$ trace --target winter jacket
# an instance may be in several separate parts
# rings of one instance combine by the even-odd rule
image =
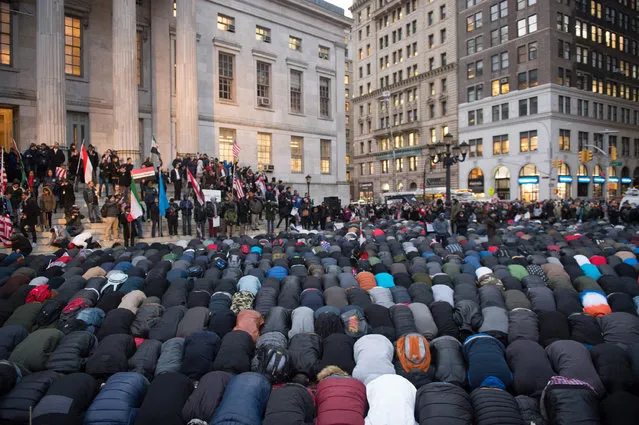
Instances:
[[[557,311],[547,311],[538,313],[539,329],[539,341],[542,346],[546,347],[556,341],[569,339],[570,331],[567,319],[563,314]]]
[[[179,337],[186,337],[193,333],[206,329],[208,325],[209,315],[209,310],[204,307],[195,307],[187,310],[184,316],[178,324],[176,336]]]
[[[365,425],[383,425],[387,424],[408,425],[414,425],[415,400],[417,391],[413,384],[405,378],[401,376],[393,374],[387,374],[379,377],[369,382],[366,386],[366,391],[369,408],[365,421]]]
[[[64,335],[62,332],[56,329],[45,329],[37,330],[29,335],[14,348],[8,360],[22,368],[32,372],[44,370],[49,357],[53,352]]]
[[[280,425],[284,424],[297,425],[310,425],[314,423],[314,417],[315,409],[313,397],[307,388],[299,384],[291,383],[275,389],[271,392],[266,409],[263,425]]]
[[[155,303],[148,303],[142,305],[137,312],[136,316],[131,326],[131,334],[135,337],[144,338],[148,338],[152,328],[160,322],[163,313],[165,309],[161,304]]]
[[[514,397],[504,390],[498,388],[482,387],[474,390],[470,395],[471,403],[475,411],[476,425],[492,425],[498,423],[501,425],[524,425],[517,403]]]
[[[213,362],[219,350],[221,341],[218,335],[210,331],[199,331],[190,335],[185,338],[181,372],[193,380],[199,380],[199,378],[213,369]]]
[[[408,306],[412,313],[417,331],[430,340],[434,339],[437,335],[438,331],[433,317],[430,310],[426,305],[419,302],[414,302],[408,305]]]
[[[460,331],[462,338],[464,338],[473,334],[482,326],[484,319],[476,302],[471,300],[462,300],[455,303],[453,316],[454,320]]]
[[[135,318],[135,314],[129,310],[124,308],[118,308],[110,311],[106,315],[103,323],[96,335],[100,341],[111,335],[118,334],[130,334],[131,326]]]
[[[628,346],[639,343],[639,317],[625,312],[614,312],[604,316],[596,317],[601,330],[605,343],[614,343]]]
[[[114,425],[133,425],[138,408],[140,407],[146,394],[149,383],[147,379],[140,374],[135,372],[121,372],[110,377],[100,391],[88,409],[85,415],[83,425],[103,425],[107,423]]]
[[[348,377],[330,377],[330,376],[318,382],[316,390],[316,404],[317,408],[316,425],[364,425],[364,416],[367,406],[367,401],[366,388],[359,380]]]
[[[435,367],[434,370],[436,381],[446,382],[461,386],[466,383],[466,364],[462,352],[462,344],[456,339],[452,337],[444,335],[435,339],[430,342],[430,346],[432,358],[432,363]]]
[[[463,345],[463,353],[468,365],[468,375],[469,385],[471,389],[477,388],[491,382],[493,386],[498,385],[502,388],[507,388],[511,386],[513,377],[504,356],[505,348],[497,339],[486,334],[478,334],[467,338]]]
[[[577,341],[588,346],[592,346],[604,343],[603,337],[596,318],[590,315],[582,313],[573,313],[568,318],[570,334],[570,339]]]
[[[28,332],[23,326],[13,325],[9,326],[5,325],[0,330],[0,359],[7,359],[15,347],[21,342],[28,336]]]
[[[193,419],[198,419],[208,423],[212,418],[223,396],[226,387],[234,375],[230,373],[221,371],[212,371],[201,377],[196,388],[189,397],[186,403],[182,409],[182,416],[185,421],[189,421]]]
[[[603,425],[634,425],[639,417],[639,397],[628,392],[624,391],[617,391],[603,399],[600,404],[600,412]]]
[[[294,373],[303,373],[312,380],[320,370],[319,365],[322,349],[321,339],[316,333],[304,333],[296,335],[290,339],[288,348]]]
[[[81,425],[83,419],[84,413],[88,408],[98,391],[99,386],[94,377],[85,373],[71,373],[73,374],[61,376],[53,382],[45,395],[38,403],[33,410],[32,419],[33,425]]]
[[[293,338],[296,334],[301,333],[310,333],[314,332],[314,322],[313,311],[307,307],[301,306],[292,311],[291,316],[291,327],[288,334],[289,339]]]
[[[225,425],[230,424],[245,425],[262,424],[262,419],[271,391],[271,385],[267,378],[263,375],[252,372],[247,372],[234,376],[226,387],[221,401],[210,423],[212,425]]]
[[[28,423],[31,411],[45,395],[53,382],[61,376],[53,371],[48,370],[30,374],[23,377],[8,394],[0,399],[0,420],[4,422],[20,424]]]
[[[394,354],[394,348],[391,342],[385,337],[381,335],[365,335],[354,343],[354,359],[356,364],[353,370],[353,377],[359,380],[365,385],[382,375],[391,374],[395,374],[395,369],[392,362]]]
[[[161,353],[162,342],[155,340],[148,339],[142,341],[137,347],[134,355],[129,360],[129,370],[135,372],[142,374],[146,379],[152,379],[154,375],[159,357]]]
[[[528,309],[522,308],[517,308],[508,312],[509,323],[508,330],[508,342],[510,343],[522,339],[529,340],[537,342],[539,339],[538,318],[536,313]]]
[[[163,373],[174,372],[180,372],[183,357],[185,338],[176,337],[166,341],[162,345],[160,355],[158,359],[155,371],[155,377]]]
[[[547,355],[543,348],[535,341],[522,339],[512,342],[506,349],[506,359],[513,373],[513,388],[516,394],[528,395],[536,397],[540,395],[543,389],[549,380],[554,374],[553,370]]]
[[[606,343],[595,346],[590,349],[590,353],[593,364],[606,389],[610,393],[617,391],[631,391],[637,386],[638,380],[634,375],[631,365],[631,361],[625,349],[617,345]]]
[[[187,310],[184,306],[175,306],[166,309],[159,319],[150,329],[148,333],[148,338],[157,340],[164,342],[176,336],[178,326],[185,314]],[[144,328],[143,325],[140,329],[141,334]]]
[[[279,332],[285,335],[289,332],[291,320],[291,311],[282,307],[278,307],[276,306],[271,309],[269,314],[266,316],[266,320],[261,330],[262,333],[271,332]]]
[[[340,368],[344,371],[351,374],[355,366],[355,362],[353,358],[353,349],[355,340],[351,337],[342,333],[333,333],[322,340],[322,355],[319,362],[319,368],[320,370],[327,366],[336,366]]]
[[[438,330],[438,336],[448,335],[458,339],[460,335],[459,329],[454,321],[453,312],[453,308],[449,303],[441,301],[433,302],[429,307]]]
[[[235,328],[232,330],[242,330],[250,334],[254,341],[255,342],[259,336],[259,330],[264,322],[263,316],[256,311],[251,309],[241,310],[237,316],[237,322]]]
[[[88,359],[85,368],[86,372],[97,377],[107,377],[118,372],[124,372],[129,370],[128,359],[135,353],[136,349],[135,343],[132,336],[125,334],[112,334],[101,340],[96,348]]]
[[[454,384],[443,382],[435,382],[422,386],[416,394],[415,416],[419,425],[468,425],[473,424],[474,415],[469,395],[464,389]]]
[[[255,350],[255,342],[249,333],[242,330],[234,330],[223,337],[221,343],[220,348],[213,364],[213,369],[225,371],[237,374],[250,371],[251,369],[251,359]]]
[[[600,425],[599,416],[598,402],[596,393],[589,384],[575,379],[571,379],[559,376],[552,379],[544,390],[541,402],[541,410],[548,423],[554,425],[572,425],[576,424],[585,425]]]
[[[193,390],[193,384],[189,378],[182,374],[178,373],[165,373],[156,376],[149,387],[146,395],[139,410],[135,421],[135,425],[184,425],[185,422],[182,416],[182,408],[188,399]]]
[[[593,365],[589,352],[583,345],[575,341],[569,340],[559,340],[546,347],[546,351],[551,362],[553,369],[560,375],[567,378],[577,379],[588,383],[599,396],[605,394],[605,388]]]
[[[46,364],[46,368],[61,373],[68,373],[79,372],[83,370],[87,360],[93,349],[97,344],[97,339],[93,333],[85,331],[75,331],[66,335],[61,339],[56,348],[49,358]]]

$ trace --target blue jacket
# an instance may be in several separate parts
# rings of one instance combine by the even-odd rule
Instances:
[[[210,425],[258,425],[262,424],[262,419],[271,391],[271,385],[267,378],[261,374],[253,372],[246,372],[236,376],[231,380],[226,388],[221,402],[214,415]]]
[[[85,414],[83,425],[126,425],[133,424],[138,410],[144,398],[149,384],[146,378],[136,372],[121,372],[113,375],[109,378],[96,397]]]
[[[484,333],[478,333],[467,338],[463,345],[463,353],[468,365],[468,382],[471,389],[487,386],[495,387],[506,389],[512,385],[513,377],[505,358],[505,349],[502,343],[494,337]]]

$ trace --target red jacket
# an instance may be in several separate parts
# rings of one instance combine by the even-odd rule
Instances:
[[[25,303],[37,302],[42,303],[51,297],[51,291],[48,285],[44,284],[45,285],[40,285],[33,288],[28,294],[26,298]]]
[[[317,384],[316,394],[317,414],[316,425],[364,425],[364,417],[367,406],[366,388],[363,383],[356,379],[347,377],[329,377],[324,379]]]

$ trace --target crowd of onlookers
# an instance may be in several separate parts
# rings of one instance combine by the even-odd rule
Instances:
[[[448,207],[442,201],[386,204],[376,203],[346,205],[342,208],[314,202],[307,194],[303,196],[280,180],[255,171],[250,167],[222,161],[204,154],[174,158],[168,168],[163,168],[161,161],[155,162],[148,156],[141,167],[156,167],[155,177],[134,180],[131,175],[134,165],[132,158],[121,159],[116,151],[108,149],[101,156],[92,144],[86,149],[94,171],[92,182],[84,182],[84,169],[78,148],[74,143],[65,151],[56,144],[52,146],[32,144],[21,156],[13,149],[3,155],[8,184],[0,201],[0,212],[11,217],[14,226],[33,242],[37,241],[37,228],[51,233],[51,243],[62,246],[84,231],[83,220],[107,223],[102,240],[108,242],[123,238],[127,246],[150,231],[150,236],[194,235],[201,238],[214,237],[221,233],[230,236],[260,230],[265,225],[267,233],[274,233],[278,229],[288,229],[291,224],[299,225],[306,229],[325,229],[337,221],[346,222],[353,220],[400,219],[432,223],[435,233],[442,232],[446,226],[449,232],[465,234],[469,224],[475,222],[500,224],[512,220],[526,219],[559,220],[587,220],[607,218],[612,224],[639,224],[639,207],[628,204],[620,206],[614,201],[550,200],[535,202],[508,201],[490,202],[460,202],[456,200]],[[133,184],[139,185],[138,193],[144,214],[135,220],[130,219],[130,191]],[[219,190],[219,199],[204,198],[200,204],[189,180],[189,173],[203,189]],[[168,205],[161,206],[158,169],[162,174],[162,182]],[[64,212],[65,225],[53,222],[53,213]],[[241,197],[233,183],[235,178],[241,186]],[[24,165],[24,179],[22,179],[21,160]],[[78,205],[78,196],[83,203],[83,210]]]

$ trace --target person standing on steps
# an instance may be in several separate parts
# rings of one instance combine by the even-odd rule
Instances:
[[[119,207],[115,199],[115,197],[112,193],[104,204],[101,211],[104,221],[107,225],[105,229],[105,240],[110,241],[119,238],[119,222],[118,224]]]
[[[163,236],[162,232],[162,228],[159,207],[159,199],[156,197],[152,203],[148,207],[148,211],[150,211],[150,215],[152,223],[152,238],[156,238],[156,233],[161,237]],[[167,211],[167,217],[168,215],[168,209]],[[170,231],[170,226],[169,229]]]
[[[119,215],[119,221],[123,228],[124,242],[124,247],[135,246],[135,238],[137,235],[136,227],[133,222],[128,222],[128,216],[130,212],[130,207],[126,206],[123,211]]]
[[[31,233],[32,239],[32,243],[35,245],[37,241],[36,230],[35,226],[37,225],[38,219],[40,212],[37,202],[30,192],[23,192],[22,196],[20,228],[22,234],[27,237],[28,233]]]
[[[41,218],[43,229],[47,230],[53,228],[52,217],[53,213],[56,207],[56,200],[49,186],[45,186],[43,189],[42,194],[40,198],[40,202]]]
[[[184,195],[182,200],[180,202],[180,209],[182,213],[183,235],[185,236],[187,235],[192,236],[192,226],[193,204],[188,198],[188,195]]]
[[[173,182],[174,188],[174,199],[181,199],[182,183],[183,181],[181,173],[181,162],[174,162],[174,167],[170,173],[170,181]]]
[[[88,208],[88,216],[91,223],[101,223],[102,221],[100,214],[98,211],[99,202],[99,198],[95,184],[93,181],[90,181],[87,188],[83,191],[83,196]]]

